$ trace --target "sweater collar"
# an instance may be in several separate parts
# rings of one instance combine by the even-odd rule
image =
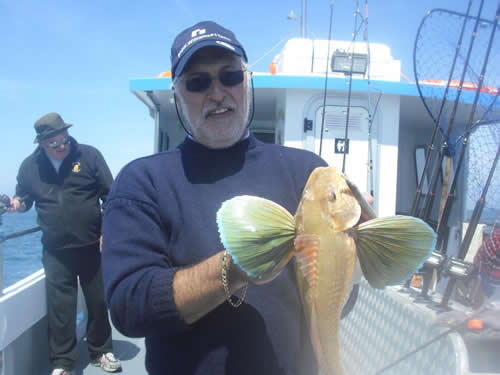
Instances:
[[[197,142],[188,136],[185,139],[178,147],[183,153],[196,154],[200,154],[213,153],[217,154],[222,153],[243,152],[247,151],[256,147],[256,140],[253,134],[251,132],[249,135],[235,144],[229,147],[220,149],[212,149],[205,146]]]

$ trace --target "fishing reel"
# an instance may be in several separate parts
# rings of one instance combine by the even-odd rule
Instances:
[[[426,268],[435,269],[439,269],[445,264],[446,258],[446,256],[442,254],[443,253],[437,251],[433,251],[431,255],[425,262],[425,266]]]
[[[452,277],[458,279],[466,279],[472,276],[477,272],[475,264],[459,259],[452,257],[448,257],[445,261],[443,265],[443,271],[442,275],[446,277]]]
[[[420,271],[421,282],[419,295],[416,297],[415,302],[421,302],[426,303],[430,301],[430,297],[428,293],[430,288],[434,272],[435,270],[439,275],[441,272],[446,260],[446,255],[439,251],[434,250],[429,258],[425,262],[423,266]]]
[[[2,223],[2,216],[7,210],[10,206],[10,199],[7,195],[3,194],[1,195],[0,196],[0,226]]]
[[[450,299],[455,288],[456,283],[458,280],[462,280],[466,281],[478,275],[478,270],[477,266],[473,263],[465,261],[461,259],[449,256],[446,260],[444,264],[443,263],[442,275],[449,278],[448,283],[444,292],[440,303],[434,307],[438,310],[445,311],[449,310],[448,303]]]

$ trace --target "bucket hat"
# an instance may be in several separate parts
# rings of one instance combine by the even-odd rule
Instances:
[[[37,135],[33,143],[36,143],[42,140],[53,136],[59,133],[72,126],[72,124],[65,123],[62,118],[58,113],[53,112],[47,114],[43,116],[35,122],[34,127]]]

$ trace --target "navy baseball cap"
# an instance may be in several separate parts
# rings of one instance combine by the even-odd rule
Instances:
[[[236,55],[242,57],[246,63],[248,60],[245,51],[243,47],[236,38],[233,32],[223,27],[212,21],[202,21],[182,31],[175,39],[171,48],[171,64],[172,80],[179,76],[183,73],[186,64],[195,53],[202,48],[210,46],[220,47],[228,50]]]

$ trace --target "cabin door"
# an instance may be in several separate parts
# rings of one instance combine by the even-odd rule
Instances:
[[[369,113],[364,107],[351,107],[349,115],[348,130],[347,138],[348,142],[344,142],[346,127],[347,106],[326,106],[325,113],[325,119],[323,127],[323,138],[321,135],[323,112],[323,107],[318,108],[315,118],[315,152],[319,154],[321,145],[321,156],[325,161],[341,170],[343,165],[344,151],[346,156],[345,165],[345,173],[358,187],[362,191],[368,191],[369,162],[368,137]]]

